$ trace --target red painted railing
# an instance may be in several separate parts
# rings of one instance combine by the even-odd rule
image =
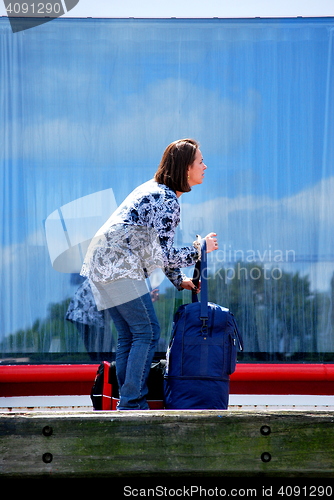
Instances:
[[[334,395],[334,364],[252,364],[238,363],[236,372],[231,376],[230,394],[299,394],[322,395]],[[95,377],[98,365],[93,365],[8,365],[0,366],[0,396],[4,397],[15,396],[55,395],[89,395]]]
[[[0,367],[0,396],[14,396],[59,395],[85,395],[90,393],[96,373],[98,365],[6,365]]]
[[[322,395],[334,395],[334,364],[240,364],[237,365],[237,371],[231,376],[230,393],[233,394],[299,394]]]

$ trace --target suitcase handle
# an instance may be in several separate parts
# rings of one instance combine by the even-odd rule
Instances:
[[[196,262],[193,274],[192,280],[197,287],[201,278],[201,290],[200,294],[201,298],[201,305],[200,318],[203,322],[202,327],[202,333],[205,334],[207,333],[208,325],[208,314],[209,310],[208,305],[208,291],[207,268],[207,261],[206,244],[206,240],[202,238],[201,245],[201,259]],[[235,327],[234,331],[239,345],[239,350],[242,351],[244,347],[243,344],[243,340],[236,323],[234,318],[233,320]],[[198,296],[199,295],[192,291],[192,302],[199,302]]]
[[[207,271],[207,259],[206,244],[206,240],[203,238],[201,242],[201,260],[198,260],[196,263],[193,275],[193,281],[196,287],[201,279],[201,290],[200,294],[201,298],[201,314],[200,318],[203,322],[203,326],[207,327],[206,321],[208,320],[208,294]],[[192,292],[192,302],[198,302],[198,294]]]

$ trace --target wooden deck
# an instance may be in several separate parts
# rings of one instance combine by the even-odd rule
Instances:
[[[334,415],[327,411],[249,411],[245,410],[211,411],[161,411],[140,412],[97,412],[89,411],[67,412],[26,412],[0,413],[0,478],[8,477],[109,477],[200,476],[295,477],[334,477]]]

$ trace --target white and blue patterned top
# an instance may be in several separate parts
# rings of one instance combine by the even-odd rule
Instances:
[[[95,299],[93,295],[89,281],[86,279],[78,288],[70,302],[65,316],[66,320],[76,323],[80,323],[98,328],[105,328],[107,322],[110,322],[110,317],[105,318],[105,312],[97,310]]]
[[[198,250],[193,246],[174,248],[174,237],[176,228],[180,221],[180,207],[176,193],[165,185],[150,180],[136,188],[115,211],[94,237],[88,249],[80,275],[87,277],[94,282],[106,283],[122,278],[137,279],[141,280],[147,278],[156,268],[161,268],[165,274],[178,290],[181,290],[181,282],[186,278],[179,268],[192,266],[198,259]]]

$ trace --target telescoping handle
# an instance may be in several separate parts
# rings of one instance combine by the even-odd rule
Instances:
[[[195,266],[193,277],[193,281],[196,287],[201,279],[201,314],[200,318],[203,322],[208,319],[208,294],[207,271],[207,263],[206,240],[202,238],[201,245],[201,260],[198,260]],[[193,292],[192,295],[192,302],[198,302],[198,295]]]

